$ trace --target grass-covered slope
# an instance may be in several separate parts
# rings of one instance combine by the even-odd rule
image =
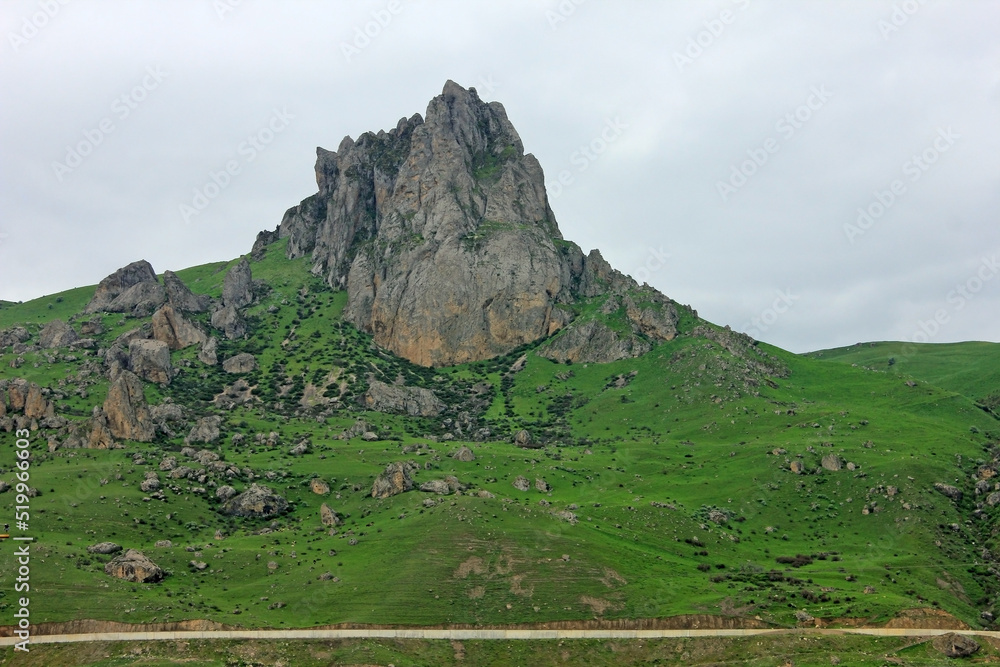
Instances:
[[[168,386],[145,385],[150,404],[171,401],[184,407],[185,420],[150,443],[128,443],[120,450],[50,449],[44,428],[33,431],[32,487],[32,617],[35,622],[96,618],[148,623],[203,618],[249,627],[298,627],[347,622],[404,624],[521,623],[598,618],[649,618],[693,614],[739,618],[729,622],[795,625],[805,618],[885,620],[910,607],[937,607],[977,626],[996,608],[997,507],[985,506],[972,481],[997,455],[998,422],[953,385],[921,381],[910,387],[897,373],[799,356],[765,345],[752,355],[733,343],[732,335],[681,309],[680,334],[641,357],[607,364],[560,364],[538,356],[530,345],[501,358],[442,369],[420,368],[385,352],[339,318],[346,299],[309,273],[308,259],[286,261],[280,241],[252,265],[257,301],[247,309],[248,337],[220,343],[220,360],[242,351],[254,354],[261,369],[246,376],[257,400],[227,411],[211,400],[238,377],[200,363],[194,347],[171,353],[178,374]],[[84,421],[108,392],[97,349],[14,352],[0,354],[0,379],[23,377],[47,387],[59,416]],[[166,455],[196,467],[179,452],[193,422],[211,413],[222,417],[221,439],[205,447],[241,469],[236,477],[169,481],[161,501],[138,487]],[[432,389],[449,406],[439,417],[413,417],[364,410],[363,395],[372,379]],[[291,511],[274,519],[239,519],[222,514],[213,490],[224,483],[243,491],[252,482],[247,470],[291,502]],[[130,584],[104,574],[107,556],[88,554],[86,546],[107,540],[141,550],[169,573],[160,584]],[[415,461],[415,484],[453,474],[468,490],[442,497],[417,490],[379,500],[369,494],[375,477],[392,461]],[[92,287],[0,309],[0,329],[20,322],[32,332],[54,317],[69,319],[87,303]],[[218,296],[229,262],[177,272],[193,291]],[[98,348],[143,320],[108,313]],[[0,480],[13,481],[14,433],[0,433]],[[14,560],[0,558],[0,607],[10,606]],[[322,502],[345,518],[334,535],[319,522]],[[338,438],[361,418],[379,439]],[[578,305],[578,316],[615,318],[597,301]],[[958,503],[935,490],[935,483],[953,484],[965,493]],[[537,449],[515,447],[513,435],[528,430]],[[328,496],[310,491],[314,476],[330,484]],[[451,458],[463,444],[473,449],[475,461]],[[0,506],[11,517],[16,498],[0,494]],[[949,377],[945,358],[935,362],[935,378]],[[839,471],[821,466],[831,454],[843,465]],[[289,452],[303,440],[311,445],[304,455]],[[519,475],[529,480],[529,491],[514,488]],[[780,372],[759,373],[761,358]],[[962,386],[980,386],[970,373]]]
[[[940,344],[922,344],[898,342],[859,343],[852,346],[819,351],[808,354],[811,358],[848,363],[875,370],[881,370],[902,377],[924,381],[964,395],[997,414],[1000,409],[1000,344],[988,342],[971,342]]]

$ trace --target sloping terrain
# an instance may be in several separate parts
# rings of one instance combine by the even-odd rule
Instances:
[[[501,624],[596,618],[648,618],[693,614],[740,618],[744,622],[791,626],[809,619],[885,621],[905,608],[938,607],[979,628],[996,604],[996,507],[987,504],[996,465],[997,422],[964,396],[923,383],[911,386],[894,374],[796,356],[717,328],[679,306],[678,335],[641,356],[608,363],[564,363],[542,357],[558,337],[523,346],[500,358],[434,369],[414,365],[375,346],[371,338],[338,317],[346,299],[310,273],[307,259],[287,260],[279,241],[251,264],[254,297],[245,307],[246,336],[217,342],[218,364],[199,362],[200,345],[170,351],[170,383],[142,382],[156,432],[148,443],[112,437],[112,449],[73,448],[74,424],[92,423],[95,406],[107,407],[109,353],[123,333],[152,324],[153,315],[81,314],[93,287],[10,307],[0,312],[5,332],[20,322],[29,338],[4,348],[0,363],[7,427],[27,426],[32,431],[32,509],[34,618],[49,621],[95,618],[146,623],[201,618],[247,627],[299,627],[347,622],[393,624]],[[113,555],[90,554],[86,547],[106,541],[141,551],[167,573],[159,583],[125,582],[104,573]],[[256,482],[289,502],[287,510],[268,517],[227,515],[222,486],[241,493]],[[193,292],[221,299],[232,262],[176,272]],[[75,330],[95,331],[93,347],[37,348],[40,333],[59,315]],[[623,331],[628,318],[603,295],[578,304],[575,318]],[[29,417],[10,398],[17,377],[36,384],[55,417]],[[393,462],[412,480],[413,489],[374,499],[375,479]],[[398,402],[384,386],[426,390],[435,399],[424,413],[419,400]],[[4,480],[13,484],[14,441],[11,431],[0,444]],[[227,373],[221,363],[244,353],[255,363]],[[4,558],[3,590],[11,590],[12,562]],[[186,316],[208,333],[208,312]],[[934,484],[947,484],[963,494],[946,496]],[[0,496],[12,517],[14,493]]]
[[[969,342],[945,344],[926,344],[891,342],[877,342],[819,351],[808,354],[811,358],[849,363],[875,370],[882,370],[901,377],[924,381],[963,395],[1000,417],[1000,344],[987,342]]]

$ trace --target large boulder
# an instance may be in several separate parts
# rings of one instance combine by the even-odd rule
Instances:
[[[980,650],[980,644],[968,636],[955,633],[948,633],[934,638],[932,644],[934,648],[949,658],[963,658],[971,656]]]
[[[843,465],[842,459],[837,454],[827,454],[821,458],[821,466],[825,469],[831,471],[838,471],[842,469]]]
[[[534,442],[531,433],[525,429],[521,429],[514,434],[514,444],[519,447],[536,449],[541,447],[542,445]]]
[[[1,349],[22,343],[30,339],[30,334],[24,326],[15,326],[10,328],[0,331],[0,351]]]
[[[169,303],[161,307],[153,314],[151,322],[153,339],[163,342],[173,351],[197,344],[204,345],[208,339],[206,333],[176,310]]]
[[[935,490],[956,502],[961,502],[963,498],[963,492],[955,486],[939,482],[934,484]]]
[[[165,575],[164,571],[141,552],[133,549],[129,549],[113,559],[105,565],[105,572],[110,575],[126,581],[140,583],[154,583],[162,580]]]
[[[249,373],[258,369],[258,365],[254,355],[247,353],[239,353],[223,361],[222,367],[225,372],[235,374],[240,374]]]
[[[43,348],[54,348],[65,347],[79,340],[79,337],[73,328],[63,320],[55,319],[46,324],[39,332],[39,345]]]
[[[223,420],[218,416],[213,415],[199,419],[185,438],[185,444],[200,443],[206,444],[216,442],[220,436],[220,426]]]
[[[94,296],[85,308],[84,313],[94,313],[104,311],[112,311],[110,306],[115,299],[129,289],[140,283],[157,283],[156,274],[149,262],[145,260],[140,260],[120,269],[103,279],[96,288]]]
[[[475,453],[467,446],[462,446],[452,454],[452,458],[464,462],[470,462],[475,460]]]
[[[129,368],[137,375],[148,381],[164,385],[169,384],[173,371],[170,360],[170,349],[165,342],[158,340],[134,339],[129,344]]]
[[[242,257],[227,273],[224,279],[222,298],[223,305],[230,306],[238,309],[250,304],[253,300],[251,267],[246,257]]]
[[[102,407],[97,410],[98,414],[95,421],[103,420],[109,433],[115,438],[146,442],[152,441],[155,431],[154,424],[145,399],[142,382],[136,375],[129,371],[123,369],[112,383]]]
[[[42,390],[41,386],[35,383],[29,383],[26,397],[24,403],[24,413],[27,418],[32,419],[42,419],[48,417],[54,417],[54,403],[46,398]]]
[[[408,462],[394,462],[387,465],[384,471],[377,476],[372,487],[371,496],[375,498],[385,498],[411,490],[414,485],[409,473],[417,468],[415,464]]]
[[[23,378],[15,378],[8,383],[7,391],[11,412],[20,412],[24,410],[31,384],[29,381]]]
[[[252,518],[268,518],[282,513],[288,510],[289,504],[287,500],[273,492],[269,487],[254,483],[244,492],[226,501],[223,507],[223,512],[229,515]]]
[[[321,522],[323,526],[334,527],[342,525],[343,522],[338,513],[333,510],[325,503],[321,504],[320,512]]]
[[[164,287],[157,282],[145,282],[134,285],[120,294],[105,309],[110,312],[125,313],[140,317],[148,315],[166,301],[166,293]]]
[[[198,359],[203,363],[210,366],[214,366],[218,363],[217,348],[217,339],[213,336],[208,339],[201,347],[198,354]]]
[[[213,312],[211,319],[211,323],[213,327],[224,332],[227,339],[231,340],[242,338],[246,333],[246,323],[234,305],[224,306]]]
[[[121,546],[113,542],[101,542],[87,547],[87,551],[90,553],[106,555],[119,552],[123,549]]]
[[[421,484],[419,490],[424,492],[435,493],[441,495],[446,495],[450,493],[451,489],[447,482],[440,479],[430,480]]]
[[[163,279],[168,301],[176,310],[196,313],[206,311],[211,303],[211,298],[206,295],[194,295],[177,275],[170,271],[164,271]]]
[[[365,406],[369,409],[382,412],[401,414],[407,414],[413,416],[438,416],[446,406],[432,391],[426,388],[389,384],[376,380],[371,380],[367,391],[364,396]]]

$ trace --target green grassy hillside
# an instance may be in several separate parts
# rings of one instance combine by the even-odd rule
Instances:
[[[997,413],[1000,403],[1000,343],[982,342],[971,342],[940,344],[923,344],[892,342],[876,342],[819,351],[805,355],[811,358],[852,364],[874,370],[881,370],[902,377],[927,382],[961,394]]]
[[[246,376],[258,401],[226,411],[211,401],[237,377],[197,362],[195,347],[171,353],[178,374],[167,387],[146,384],[146,399],[185,406],[185,423],[149,442],[110,451],[49,447],[44,429],[33,430],[32,497],[32,617],[36,622],[96,618],[147,623],[205,618],[247,627],[297,627],[346,622],[406,624],[518,623],[597,618],[651,618],[690,614],[734,616],[766,624],[794,626],[805,618],[887,620],[903,609],[936,606],[979,628],[996,609],[998,587],[991,554],[997,553],[998,507],[984,506],[973,479],[999,455],[997,420],[978,406],[997,376],[995,345],[954,345],[950,354],[921,350],[905,360],[892,345],[798,356],[761,344],[782,372],[767,375],[753,370],[724,346],[726,333],[684,311],[678,336],[639,358],[606,364],[558,364],[534,354],[540,342],[497,359],[441,369],[419,368],[382,350],[339,317],[347,299],[310,274],[308,259],[287,261],[278,242],[252,267],[259,299],[246,311],[250,333],[245,339],[220,342],[220,360],[242,351],[254,354],[261,368]],[[104,400],[108,386],[95,350],[9,351],[0,354],[0,379],[23,377],[47,387],[60,415],[82,421]],[[206,447],[242,470],[236,477],[169,481],[161,501],[138,487],[166,455],[198,468],[179,452],[192,422],[210,413],[222,417],[222,438]],[[372,378],[432,389],[452,407],[437,419],[366,411],[362,398]],[[238,519],[222,514],[212,484],[248,487],[247,469],[293,505],[278,519]],[[86,546],[107,540],[141,550],[169,573],[161,584],[131,584],[103,574],[108,557],[87,553]],[[416,484],[454,474],[468,490],[444,497],[416,490],[380,500],[371,497],[372,483],[388,462],[414,460]],[[92,287],[0,309],[0,328],[23,323],[31,332],[55,317],[70,319],[88,302]],[[177,272],[194,292],[219,296],[227,262]],[[113,313],[104,316],[98,349],[143,321]],[[14,482],[15,434],[0,434],[0,479]],[[10,609],[14,561],[0,558],[0,608]],[[337,437],[361,418],[379,435],[375,441]],[[319,521],[322,502],[346,519],[333,535]],[[539,449],[517,448],[512,438],[521,428],[530,432]],[[953,484],[965,493],[958,503],[935,490],[935,483]],[[15,497],[11,491],[0,496],[6,516],[14,516]],[[599,314],[600,298],[579,306],[581,316]],[[330,484],[329,496],[310,491],[314,476]],[[451,458],[463,444],[473,449],[474,462]],[[292,456],[289,449],[306,440],[309,452]],[[514,488],[519,475],[530,481],[530,491]],[[832,454],[843,467],[824,469]]]

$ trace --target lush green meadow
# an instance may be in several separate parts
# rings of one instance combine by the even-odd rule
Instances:
[[[205,618],[242,627],[304,627],[345,622],[411,625],[528,623],[593,618],[652,618],[691,614],[723,615],[778,626],[863,619],[877,624],[908,608],[936,607],[980,628],[982,611],[996,609],[997,583],[981,555],[984,548],[997,552],[997,507],[975,514],[977,499],[968,480],[997,454],[998,420],[975,404],[988,396],[998,368],[994,345],[924,346],[906,358],[890,344],[801,356],[760,345],[788,369],[784,376],[750,377],[721,345],[690,333],[697,321],[687,312],[680,335],[639,358],[607,364],[558,364],[536,355],[532,345],[498,359],[442,369],[420,368],[385,352],[339,318],[346,300],[308,272],[308,260],[285,261],[280,242],[253,269],[259,299],[247,312],[250,337],[220,343],[219,357],[251,351],[261,368],[247,376],[259,401],[226,411],[210,402],[236,377],[197,362],[194,348],[172,353],[178,374],[168,386],[146,385],[148,402],[183,404],[190,418],[219,413],[223,438],[207,447],[291,501],[292,510],[276,519],[237,519],[220,513],[213,487],[182,480],[160,501],[138,488],[165,455],[180,456],[187,429],[115,450],[53,449],[35,433],[32,448],[32,533],[31,610],[34,623],[89,618],[143,623]],[[57,413],[80,420],[105,399],[108,381],[80,371],[97,358],[86,349],[77,353],[25,352],[20,367],[11,368],[12,353],[0,354],[0,378],[24,377],[60,391]],[[360,401],[370,377],[431,388],[456,409],[436,419],[367,412]],[[419,464],[415,484],[453,474],[468,488],[460,495],[439,496],[415,490],[382,500],[371,498],[372,482],[389,462],[405,460]],[[169,573],[160,584],[131,584],[103,574],[108,557],[88,553],[86,546],[107,540],[141,550]],[[30,327],[80,311],[91,293],[84,289],[0,309],[0,328],[20,322]],[[227,263],[177,272],[194,291],[218,296]],[[14,561],[0,558],[0,613],[12,613]],[[102,346],[143,322],[119,315],[103,315]],[[0,478],[13,482],[14,434],[0,434]],[[379,435],[377,441],[338,438],[360,417]],[[346,519],[334,535],[319,522],[322,502]],[[958,485],[966,494],[958,504],[933,489],[936,482]],[[511,442],[517,430],[527,429],[542,447],[528,450]],[[478,410],[467,404],[473,385],[490,384]],[[328,482],[332,492],[324,497],[309,490],[314,476]],[[457,437],[446,419],[467,419],[466,437]],[[450,456],[466,444],[476,459],[465,463]],[[845,465],[835,472],[820,465],[832,453]],[[4,513],[13,516],[14,493],[0,495]],[[241,491],[250,480],[242,474],[228,482]],[[530,480],[530,491],[513,487],[518,475]],[[304,440],[309,452],[295,456],[288,451]],[[318,397],[337,398],[339,407],[324,407]],[[598,301],[581,305],[582,316],[599,308]],[[277,445],[254,438],[273,432]],[[510,369],[523,354],[523,370]]]

